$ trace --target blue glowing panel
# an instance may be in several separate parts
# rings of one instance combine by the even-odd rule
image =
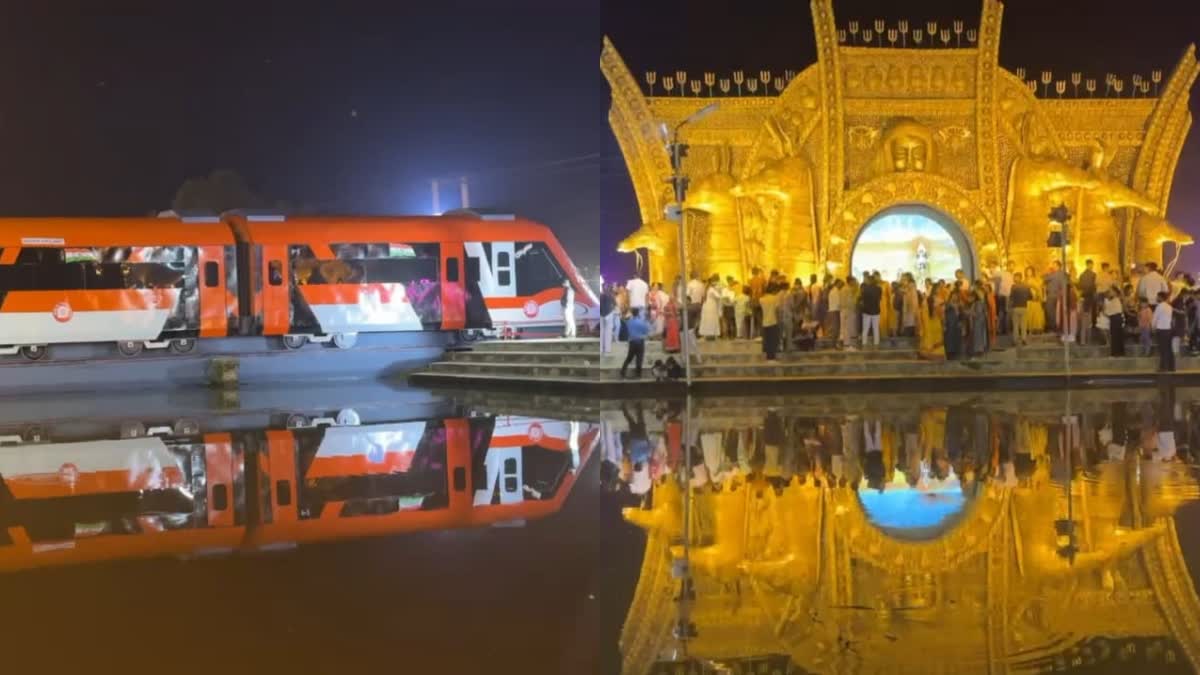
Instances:
[[[870,521],[877,527],[887,530],[923,530],[936,529],[946,526],[962,512],[967,502],[959,488],[947,491],[925,492],[914,490],[890,490],[880,493],[874,490],[863,490],[859,492],[859,499]]]
[[[925,278],[951,280],[956,270],[964,267],[963,257],[957,244],[945,227],[931,217],[917,213],[892,213],[875,220],[866,227],[856,242],[851,261],[851,273],[860,279],[866,271],[879,271],[886,280],[894,280],[904,273],[911,273],[921,283]]]

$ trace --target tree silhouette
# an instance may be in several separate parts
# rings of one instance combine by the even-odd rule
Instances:
[[[240,174],[230,169],[217,169],[207,176],[187,179],[177,191],[172,203],[172,209],[177,212],[202,210],[220,213],[235,209],[255,209],[270,208],[272,205],[251,190]]]

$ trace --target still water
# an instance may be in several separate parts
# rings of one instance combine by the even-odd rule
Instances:
[[[615,401],[474,393],[456,396],[374,385],[206,392],[0,400],[0,642],[7,672],[241,672],[564,673],[1193,672],[1200,661],[1200,606],[1191,571],[1200,561],[1200,485],[1192,468],[1200,426],[1197,390],[1165,388],[1110,390],[715,398],[668,401]]]

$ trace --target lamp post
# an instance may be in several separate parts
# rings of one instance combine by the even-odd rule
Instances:
[[[683,127],[699,120],[718,109],[718,103],[714,102],[699,109],[677,124],[666,141],[672,167],[672,175],[670,179],[674,189],[675,203],[667,206],[664,214],[666,219],[679,223],[678,246],[678,259],[681,282],[686,295],[686,239],[687,231],[684,205],[689,181],[682,173],[682,159],[687,156],[688,146],[679,141],[680,132]],[[692,374],[689,318],[685,303],[682,312],[683,321],[682,350],[685,363],[685,384],[690,388],[692,381]],[[666,128],[664,124],[662,130],[665,137]]]
[[[1069,234],[1069,222],[1071,215],[1068,207],[1064,204],[1059,204],[1051,209],[1048,215],[1051,225],[1058,225],[1060,229],[1051,231],[1048,239],[1047,246],[1052,248],[1056,247],[1060,249],[1060,273],[1066,275],[1067,265],[1067,250],[1070,241]],[[1067,378],[1070,379],[1070,342],[1064,339],[1064,365]],[[1063,298],[1064,310],[1067,310],[1067,303],[1069,299],[1070,289],[1064,289],[1067,296]],[[1063,311],[1063,321],[1069,321],[1069,311]],[[1068,276],[1067,281],[1068,287],[1071,281]]]

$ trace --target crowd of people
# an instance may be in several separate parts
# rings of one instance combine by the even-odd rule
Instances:
[[[622,375],[635,363],[635,375],[641,377],[645,340],[661,339],[666,353],[680,352],[681,340],[760,340],[766,360],[775,360],[780,352],[817,349],[821,345],[849,351],[879,347],[881,338],[902,337],[913,338],[923,359],[977,359],[998,346],[1000,335],[1016,346],[1027,345],[1030,335],[1051,333],[1064,342],[1107,344],[1113,357],[1127,355],[1132,340],[1139,355],[1158,354],[1160,371],[1174,371],[1176,353],[1200,351],[1200,290],[1191,276],[1177,271],[1168,281],[1153,261],[1133,268],[1127,276],[1103,261],[1097,269],[1090,258],[1081,272],[1054,261],[1042,272],[1030,266],[1019,272],[1013,263],[988,269],[975,281],[958,269],[952,279],[917,279],[908,272],[889,282],[877,270],[838,278],[831,274],[790,280],[778,271],[754,268],[747,282],[714,274],[706,279],[695,273],[687,283],[677,277],[671,292],[636,276],[624,285],[613,284],[601,290],[601,353],[608,354],[617,340],[630,343]]]

